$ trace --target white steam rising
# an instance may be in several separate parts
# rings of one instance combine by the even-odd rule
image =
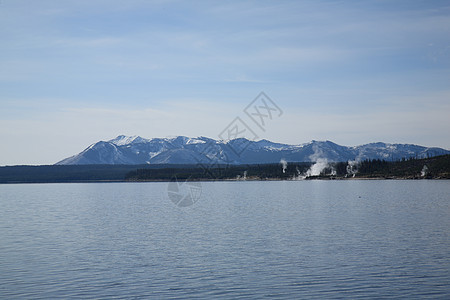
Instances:
[[[421,177],[425,177],[428,173],[428,169],[429,170],[427,166],[425,165],[424,165],[421,171]]]
[[[325,156],[322,150],[316,145],[314,145],[313,148],[314,153],[311,155],[309,157],[312,162],[316,162],[307,170],[306,175],[307,177],[312,176],[319,176],[326,168],[330,168],[331,167],[331,174],[329,175],[336,175],[336,173],[335,169],[331,166],[329,164],[327,158],[323,157]]]
[[[304,180],[306,177],[306,175],[301,173],[299,169],[298,168],[297,166],[296,169],[297,175],[293,175],[292,180]]]
[[[317,176],[321,174],[324,169],[328,167],[328,160],[325,158],[318,158],[312,166],[307,170],[306,175],[309,176]]]
[[[282,169],[283,173],[285,173],[287,168],[288,163],[287,162],[285,159],[281,159],[280,162],[281,166],[282,164]]]
[[[352,161],[348,161],[347,168],[346,166],[347,176],[350,176],[355,177],[355,176],[358,171],[357,167],[358,167],[359,162],[358,160],[354,160]]]
[[[346,169],[347,173],[346,177],[353,176],[351,177],[355,177],[358,172],[358,167],[360,163],[364,157],[360,154],[353,160],[349,160]]]
[[[236,180],[243,180],[243,181],[247,180],[247,171],[244,171],[243,175],[242,177],[239,173],[236,177]]]

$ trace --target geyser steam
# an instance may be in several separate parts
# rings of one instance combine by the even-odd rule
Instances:
[[[425,177],[428,173],[428,169],[429,170],[427,166],[425,165],[424,165],[421,171],[421,177]]]
[[[288,163],[287,162],[285,159],[281,159],[280,162],[281,166],[282,164],[282,169],[283,173],[285,173],[287,168]]]
[[[350,176],[355,177],[355,176],[358,171],[357,167],[358,167],[359,162],[358,160],[354,160],[352,161],[348,161],[347,168],[346,166],[347,176]]]
[[[306,175],[307,177],[312,176],[318,176],[329,166],[327,158],[323,157],[325,156],[322,151],[317,145],[314,145],[313,148],[314,153],[311,155],[309,157],[312,162],[316,162],[307,170]],[[335,174],[335,170],[332,170],[331,175]]]

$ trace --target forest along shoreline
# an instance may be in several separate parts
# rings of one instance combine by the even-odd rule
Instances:
[[[188,165],[61,165],[39,166],[10,166],[0,167],[0,183],[61,183],[94,182],[164,182],[176,180],[181,181],[264,181],[287,180],[316,180],[395,179],[450,179],[450,154],[421,159],[411,158],[398,161],[372,160],[341,162],[287,162],[283,160],[279,163],[246,165],[218,165],[210,166]]]
[[[324,163],[323,161],[319,163],[289,163],[284,161],[279,164],[249,165],[242,165],[232,166],[228,165],[218,166],[208,169],[204,167],[180,168],[170,168],[154,170],[150,169],[137,169],[126,174],[126,181],[151,181],[164,179],[171,180],[175,179],[180,180],[202,181],[221,180],[231,181],[256,180],[310,180],[319,179],[334,180],[338,179],[342,180],[353,179],[450,179],[450,155],[443,155],[430,158],[420,159],[411,158],[392,162],[381,160],[366,160],[359,162],[352,161],[350,162]]]

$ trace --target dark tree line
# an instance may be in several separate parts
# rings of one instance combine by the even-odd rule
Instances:
[[[14,166],[0,167],[0,183],[41,182],[73,182],[92,181],[96,182],[105,181],[136,181],[153,180],[168,181],[176,177],[182,180],[188,179],[193,180],[213,180],[236,179],[258,179],[262,180],[271,179],[297,179],[305,175],[306,171],[311,167],[312,163],[295,163],[289,162],[284,171],[280,163],[271,164],[239,165],[149,165],[68,165],[32,166]],[[450,178],[450,155],[443,155],[423,159],[411,158],[394,161],[390,161],[375,159],[362,161],[355,165],[356,177],[375,178]],[[348,174],[347,169],[349,165],[347,162],[328,163],[328,167],[323,170],[320,176],[310,177],[310,179],[317,178],[344,178],[354,174]]]
[[[280,164],[266,164],[244,165],[198,165],[187,168],[144,169],[137,169],[126,174],[125,179],[130,181],[149,180],[169,180],[176,177],[177,179],[184,180],[188,179],[195,180],[213,180],[236,179],[242,179],[246,178],[251,179],[288,179],[305,172],[310,167],[311,163],[289,163],[283,173],[283,166]]]
[[[406,178],[413,179],[426,178],[430,179],[435,178],[450,178],[450,155],[443,155],[423,159],[413,158],[415,157],[405,158],[399,161],[388,161],[377,159],[361,161],[357,166],[358,171],[356,175],[358,177],[373,177],[396,178]]]

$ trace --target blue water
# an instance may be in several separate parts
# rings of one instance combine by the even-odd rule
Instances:
[[[290,299],[297,298],[433,298],[450,299],[450,181],[354,181],[209,182],[201,184],[201,197],[193,206],[178,208],[167,196],[168,183],[117,183],[0,185],[0,298],[12,299],[87,298],[278,298]]]

